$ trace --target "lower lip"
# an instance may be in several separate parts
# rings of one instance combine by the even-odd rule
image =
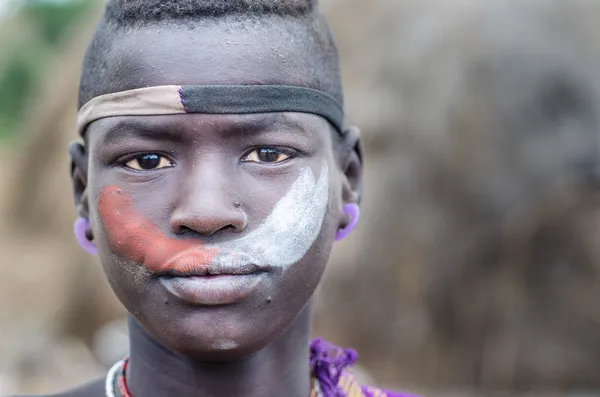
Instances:
[[[239,275],[222,275],[205,277],[201,276],[179,277],[160,277],[159,281],[172,295],[186,302],[196,305],[212,306],[233,304],[241,301],[250,295],[258,286],[263,275],[260,272],[255,274]]]

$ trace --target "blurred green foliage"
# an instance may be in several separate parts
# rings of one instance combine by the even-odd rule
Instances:
[[[43,79],[48,78],[47,74],[48,68],[59,53],[60,45],[68,34],[72,25],[94,2],[86,0],[56,3],[37,1],[29,1],[19,10],[18,14],[13,16],[8,21],[0,21],[0,140],[4,140],[17,134],[27,114],[25,110]]]
[[[92,1],[80,0],[62,3],[29,2],[27,6],[23,8],[24,17],[29,18],[36,24],[42,37],[47,44],[54,45],[59,44],[64,35],[68,30],[70,23],[77,19],[90,5]]]

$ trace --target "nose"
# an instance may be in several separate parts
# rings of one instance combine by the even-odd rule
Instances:
[[[192,232],[208,236],[227,230],[234,232],[240,232],[245,229],[247,222],[246,214],[233,197],[232,190],[218,173],[207,170],[198,172],[191,182],[187,182],[181,191],[181,196],[171,218],[170,227],[177,234]]]

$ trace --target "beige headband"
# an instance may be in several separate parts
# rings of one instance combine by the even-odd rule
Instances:
[[[220,114],[242,114],[280,112],[298,112],[315,114],[325,118],[334,126],[339,133],[343,135],[343,108],[335,98],[324,92],[303,87],[280,85],[200,85],[198,86],[161,86],[142,88],[99,96],[91,100],[82,107],[78,113],[77,124],[79,135],[83,136],[88,125],[92,122],[106,117],[164,115],[191,113]]]

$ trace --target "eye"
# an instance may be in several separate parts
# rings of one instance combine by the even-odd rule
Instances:
[[[288,150],[280,148],[269,147],[265,147],[254,150],[244,157],[243,161],[249,162],[268,163],[278,163],[286,160],[292,157],[293,154],[291,150]]]
[[[126,166],[132,169],[137,170],[154,170],[169,167],[173,165],[170,160],[163,156],[156,154],[143,154],[137,156],[126,163]]]

